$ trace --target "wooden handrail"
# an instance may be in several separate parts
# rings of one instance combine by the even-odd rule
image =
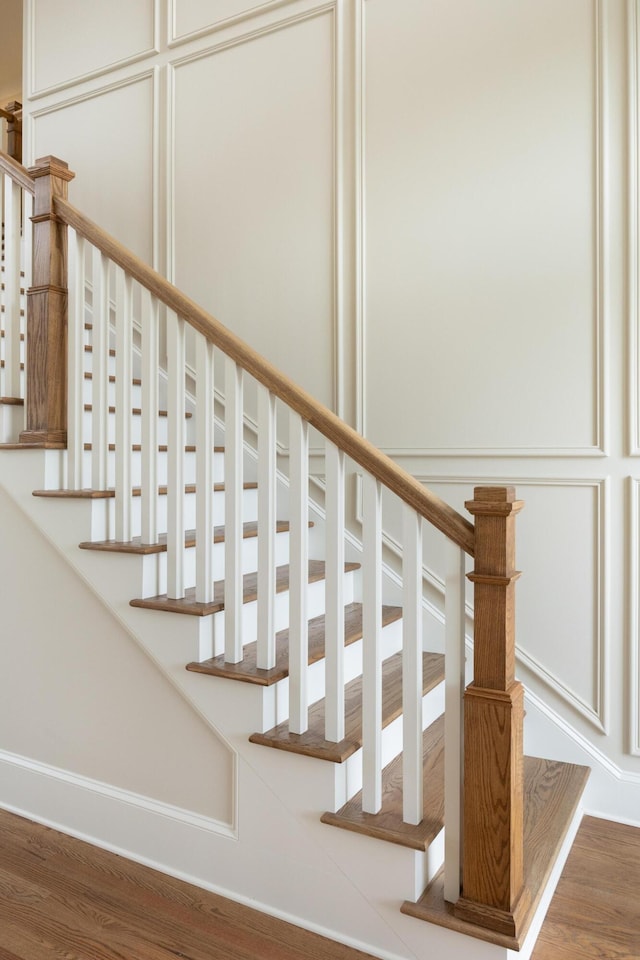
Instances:
[[[439,497],[431,492],[326,407],[314,399],[222,324],[63,198],[55,197],[53,202],[55,214],[114,262],[233,360],[378,480],[470,555],[474,556],[475,540],[473,525]]]
[[[0,107],[0,117],[12,123],[16,118],[14,114]]]
[[[25,167],[7,154],[0,150],[0,171],[5,173],[10,177],[22,188],[35,195],[35,182]]]

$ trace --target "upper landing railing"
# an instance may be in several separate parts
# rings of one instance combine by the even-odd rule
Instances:
[[[501,932],[517,935],[529,905],[523,882],[523,690],[515,678],[514,596],[515,518],[522,505],[512,487],[477,487],[466,507],[475,519],[473,524],[417,481],[69,203],[66,188],[73,175],[62,161],[46,156],[28,171],[0,156],[5,196],[20,189],[34,193],[32,274],[27,295],[26,422],[20,441],[67,448],[68,487],[115,488],[115,540],[130,541],[134,527],[130,509],[133,472],[131,450],[132,319],[135,312],[140,331],[139,369],[141,385],[141,515],[139,535],[144,543],[157,543],[159,329],[164,324],[167,346],[167,596],[184,598],[188,580],[184,565],[185,334],[188,326],[194,331],[196,366],[196,530],[195,595],[204,612],[214,599],[213,530],[215,523],[211,493],[214,480],[214,378],[224,369],[225,476],[224,655],[231,664],[243,659],[242,517],[244,400],[247,384],[257,394],[258,438],[257,663],[264,669],[274,668],[279,611],[276,601],[276,441],[278,417],[288,426],[290,551],[289,614],[289,724],[291,732],[303,734],[308,726],[307,662],[308,652],[307,614],[309,427],[324,436],[326,472],[326,642],[325,739],[338,743],[345,738],[344,616],[345,484],[347,459],[363,477],[363,809],[371,814],[380,811],[382,765],[382,487],[403,503],[403,789],[405,822],[418,824],[423,817],[422,678],[422,525],[427,521],[444,535],[446,643],[445,895],[460,917]],[[464,692],[465,630],[465,554],[474,557],[474,679]],[[83,412],[87,377],[91,388],[90,456],[86,457]],[[91,313],[91,373],[86,372],[85,320]],[[109,445],[115,446],[115,467],[109,465]],[[108,414],[115,410],[115,429]]]

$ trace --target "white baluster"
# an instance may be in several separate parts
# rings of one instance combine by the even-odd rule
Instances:
[[[444,899],[455,904],[460,894],[461,847],[462,831],[462,777],[463,747],[463,700],[465,679],[465,552],[448,539],[446,543],[445,618],[445,789],[445,860]]]
[[[213,495],[214,477],[213,473],[214,451],[214,351],[212,343],[199,333],[196,336],[196,428],[197,432],[196,443],[196,601],[209,604],[213,599]]]
[[[228,663],[239,663],[243,657],[242,630],[243,587],[242,562],[242,541],[243,537],[242,520],[243,468],[243,389],[242,370],[229,357],[225,361],[225,592],[225,658]]]
[[[27,352],[27,292],[32,284],[32,262],[33,250],[32,237],[33,233],[31,219],[33,212],[34,198],[29,191],[22,190],[22,229],[21,252],[21,270],[24,275],[21,279],[21,285],[24,291],[21,297],[21,328],[25,336],[25,348],[24,353],[25,359]],[[20,396],[25,399],[26,393],[26,376],[21,378],[22,384]]]
[[[68,360],[67,433],[67,486],[74,491],[83,488],[84,433],[83,429],[84,407],[84,334],[85,298],[85,240],[69,227],[68,236]]]
[[[5,362],[4,393],[6,397],[20,398],[20,354],[21,350],[20,331],[20,235],[21,193],[20,188],[10,177],[4,176],[4,266],[3,281],[5,289],[4,294],[4,358]]]
[[[144,543],[157,543],[157,499],[158,493],[157,470],[158,444],[158,347],[159,341],[158,318],[158,301],[143,287],[141,293],[141,369],[142,391],[141,442],[141,536]]]
[[[257,597],[257,666],[262,669],[272,669],[275,665],[276,654],[274,620],[275,586],[275,535],[276,513],[276,462],[275,457],[276,411],[275,396],[258,383],[258,574]]]
[[[362,808],[364,812],[375,814],[380,811],[382,800],[382,667],[381,632],[382,592],[381,570],[382,511],[380,482],[366,473],[363,478],[363,689],[362,712],[363,750],[363,779]]]
[[[91,462],[91,485],[94,489],[103,490],[107,488],[108,442],[108,375],[109,353],[109,261],[97,248],[93,248],[92,295],[92,399],[91,434],[92,451]]]
[[[115,315],[116,335],[115,391],[116,401],[115,462],[115,502],[116,540],[123,542],[131,541],[132,536],[131,507],[132,477],[132,438],[131,433],[132,401],[132,342],[133,320],[133,284],[131,278],[120,268],[116,266],[116,311]]]
[[[325,738],[333,742],[343,741],[345,734],[344,656],[344,495],[345,459],[343,452],[331,442],[326,441],[326,571],[325,658],[326,680],[325,709]]]
[[[184,556],[185,546],[184,501],[185,495],[184,480],[185,422],[185,321],[168,308],[167,313],[167,403],[168,410],[167,499],[167,596],[177,599],[184,597]]]
[[[308,454],[308,424],[296,413],[290,410],[289,456],[290,472],[289,507],[290,530],[289,623],[289,728],[292,733],[303,734],[308,728],[308,631],[307,608],[308,573],[308,495],[309,477]]]
[[[423,758],[422,713],[423,674],[422,645],[423,624],[422,615],[422,518],[413,508],[403,504],[403,704],[403,821],[412,824],[419,824],[423,818]]]

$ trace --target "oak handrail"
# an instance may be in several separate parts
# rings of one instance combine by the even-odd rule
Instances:
[[[13,179],[20,187],[35,195],[35,181],[30,175],[26,167],[21,164],[10,156],[2,151],[0,151],[0,171],[3,172]],[[6,112],[2,111],[3,115]]]
[[[356,462],[471,556],[475,549],[474,526],[443,500],[426,488],[326,407],[317,401],[217,320],[81,212],[65,199],[54,197],[53,204],[56,216],[81,235],[226,354]]]
[[[12,122],[16,119],[15,114],[12,113],[0,107],[0,117],[7,120],[7,121]]]

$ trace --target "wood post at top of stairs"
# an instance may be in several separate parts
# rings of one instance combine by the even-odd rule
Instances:
[[[12,115],[12,119],[7,118],[7,152],[10,157],[21,163],[22,161],[22,104],[17,101],[13,101],[5,106],[4,110],[8,113]]]
[[[20,442],[41,442],[50,447],[66,447],[67,431],[67,228],[55,215],[53,208],[54,196],[67,198],[68,182],[75,177],[63,160],[49,156],[38,160],[29,172],[35,181],[33,236],[32,285],[27,292],[26,428],[20,435]]]
[[[515,678],[515,583],[520,574],[515,569],[515,518],[524,503],[515,499],[514,487],[475,487],[473,500],[465,504],[475,518],[475,569],[468,577],[474,584],[475,623],[474,654],[474,681],[466,689],[464,701],[464,766],[462,895],[454,907],[455,916],[496,931],[517,937],[530,905],[523,878],[523,687]]]

